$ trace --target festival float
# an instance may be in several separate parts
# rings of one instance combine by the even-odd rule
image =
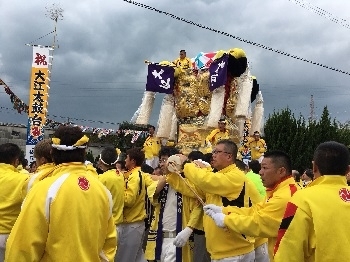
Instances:
[[[153,108],[156,93],[165,93],[160,110],[156,135],[166,141],[173,141],[178,148],[186,155],[193,150],[208,151],[208,146],[205,142],[205,138],[213,129],[217,128],[219,119],[225,117],[231,138],[238,146],[243,145],[248,135],[256,130],[261,131],[263,116],[263,102],[262,95],[255,77],[251,75],[245,52],[239,48],[234,48],[226,51],[222,50],[215,52],[206,53],[200,52],[192,61],[192,69],[182,69],[167,61],[156,63],[145,61],[148,65],[148,71],[146,89],[143,96],[141,104],[133,117],[134,124],[147,125]],[[252,109],[252,102],[256,99],[254,111]]]

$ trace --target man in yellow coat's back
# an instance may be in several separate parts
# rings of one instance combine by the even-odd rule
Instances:
[[[113,261],[116,250],[116,230],[112,213],[112,199],[109,191],[95,177],[88,173],[84,163],[85,157],[85,150],[88,138],[83,135],[79,127],[61,126],[56,131],[52,140],[52,155],[56,168],[52,176],[37,183],[28,193],[19,216],[10,234],[6,247],[5,261],[10,262],[35,261]]]

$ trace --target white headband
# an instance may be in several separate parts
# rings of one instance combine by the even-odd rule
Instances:
[[[82,149],[87,147],[85,146],[74,146],[58,145],[52,144],[51,146],[56,149],[62,151],[69,151],[77,149]]]
[[[69,151],[77,149],[83,149],[87,147],[87,146],[83,144],[86,144],[89,140],[89,138],[85,135],[79,139],[76,143],[71,146],[63,145],[59,144],[61,143],[61,139],[55,137],[51,138],[52,142],[52,147],[58,150],[65,151]]]
[[[118,159],[117,157],[117,161],[116,159],[113,163],[109,164],[104,161],[101,156],[101,153],[99,156],[99,159],[103,164],[108,165],[115,165],[117,163]]]

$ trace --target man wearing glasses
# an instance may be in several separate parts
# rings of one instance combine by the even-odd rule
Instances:
[[[259,202],[261,198],[253,183],[247,179],[243,172],[236,167],[235,162],[238,149],[235,143],[231,140],[223,139],[218,142],[212,152],[213,156],[212,167],[219,171],[214,173],[207,165],[201,161],[193,161],[193,163],[188,163],[184,165],[184,174],[187,179],[194,184],[194,189],[200,197],[204,200],[206,204],[213,204],[221,206],[230,206],[247,207]],[[254,250],[254,239],[244,235],[225,229],[217,227],[212,219],[204,214],[203,220],[203,224],[206,237],[207,249],[211,256],[212,261],[216,262],[223,261],[227,262],[242,261],[253,262],[255,257]],[[167,182],[176,189],[189,196],[196,197],[179,176],[175,174],[170,174],[167,179]],[[185,155],[178,155],[183,163],[186,159]]]

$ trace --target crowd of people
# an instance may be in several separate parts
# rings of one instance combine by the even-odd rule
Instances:
[[[78,127],[60,126],[51,139],[40,141],[35,147],[36,170],[32,172],[21,172],[18,168],[21,163],[21,150],[14,144],[8,143],[0,145],[0,261],[14,262],[31,261],[106,261],[129,262],[157,261],[168,262],[194,262],[277,261],[346,261],[350,259],[349,240],[345,224],[350,218],[350,189],[347,184],[350,158],[349,149],[342,144],[332,141],[322,143],[315,150],[311,169],[307,169],[301,174],[292,168],[292,160],[286,152],[275,150],[267,150],[258,133],[248,142],[257,152],[253,159],[247,163],[237,158],[239,147],[225,135],[225,128],[214,132],[206,138],[212,149],[210,153],[194,151],[185,156],[175,146],[161,146],[159,139],[155,137],[155,127],[151,127],[143,148],[132,148],[127,150],[124,160],[114,147],[103,148],[96,164],[84,161],[88,139]],[[341,246],[335,239],[341,240]],[[226,123],[218,123],[224,127]],[[221,132],[220,138],[215,136]]]

